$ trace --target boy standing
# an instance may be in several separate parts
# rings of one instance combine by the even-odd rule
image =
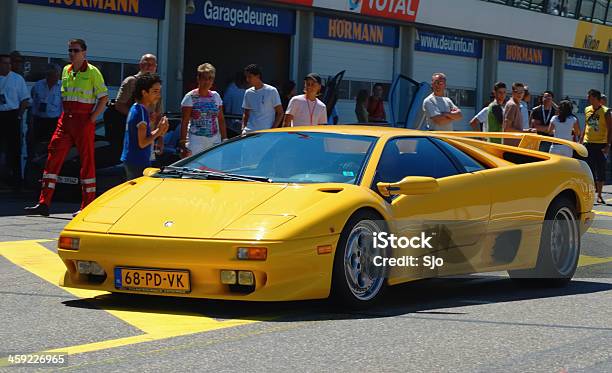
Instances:
[[[130,108],[127,119],[127,126],[124,141],[123,151],[121,157],[126,173],[127,181],[142,176],[144,169],[150,166],[151,146],[157,138],[162,136],[168,131],[168,119],[164,116],[160,121],[157,129],[151,131],[148,107],[153,107],[161,99],[161,79],[157,74],[145,73],[138,76],[136,80],[134,94],[135,102]]]

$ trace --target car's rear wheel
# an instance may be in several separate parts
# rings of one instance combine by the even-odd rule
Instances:
[[[386,256],[385,250],[374,247],[373,242],[374,233],[382,232],[385,228],[381,218],[372,212],[359,212],[350,218],[342,231],[335,255],[334,261],[332,283],[332,299],[336,304],[353,309],[365,308],[371,306],[381,298],[386,286],[386,271],[384,267],[374,265],[374,256]]]
[[[530,270],[508,271],[511,278],[521,284],[552,286],[564,286],[570,281],[576,270],[580,253],[580,232],[576,209],[573,202],[565,198],[557,198],[552,202],[547,211],[543,225],[540,245],[536,267]]]

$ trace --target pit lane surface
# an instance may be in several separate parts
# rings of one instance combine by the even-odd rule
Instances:
[[[274,371],[378,371],[443,372],[449,371],[512,372],[612,372],[612,312],[612,186],[606,188],[610,206],[596,205],[597,219],[592,229],[583,238],[580,265],[575,279],[568,288],[526,290],[515,287],[502,273],[463,279],[436,279],[393,287],[382,306],[363,312],[336,312],[321,301],[261,304],[134,296],[113,296],[100,292],[62,289],[56,285],[64,268],[55,254],[56,238],[77,205],[56,203],[51,218],[18,216],[30,197],[0,194],[0,306],[1,321],[0,371],[32,370],[22,365],[2,366],[9,355],[40,352],[67,354],[64,365],[47,366],[43,369],[76,371],[231,370]]]

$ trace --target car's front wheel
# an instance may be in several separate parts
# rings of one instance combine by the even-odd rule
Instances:
[[[384,223],[376,214],[369,212],[359,212],[350,218],[342,231],[335,255],[332,280],[332,299],[337,304],[354,309],[359,309],[369,307],[381,298],[386,285],[386,271],[384,267],[374,265],[375,256],[387,257],[384,249],[374,247],[373,240],[374,234],[384,231]]]
[[[571,280],[576,270],[580,253],[580,232],[576,209],[573,202],[565,198],[557,198],[552,202],[547,211],[543,225],[539,252],[536,267],[530,270],[509,271],[510,277],[522,284],[554,286],[563,286]]]

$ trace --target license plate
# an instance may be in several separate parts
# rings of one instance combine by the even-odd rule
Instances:
[[[180,270],[151,269],[116,267],[114,272],[115,276],[115,288],[120,289],[151,292],[172,293],[186,293],[190,292],[190,271]]]
[[[75,177],[58,176],[57,181],[57,183],[66,184],[77,184],[79,183],[79,179]]]

